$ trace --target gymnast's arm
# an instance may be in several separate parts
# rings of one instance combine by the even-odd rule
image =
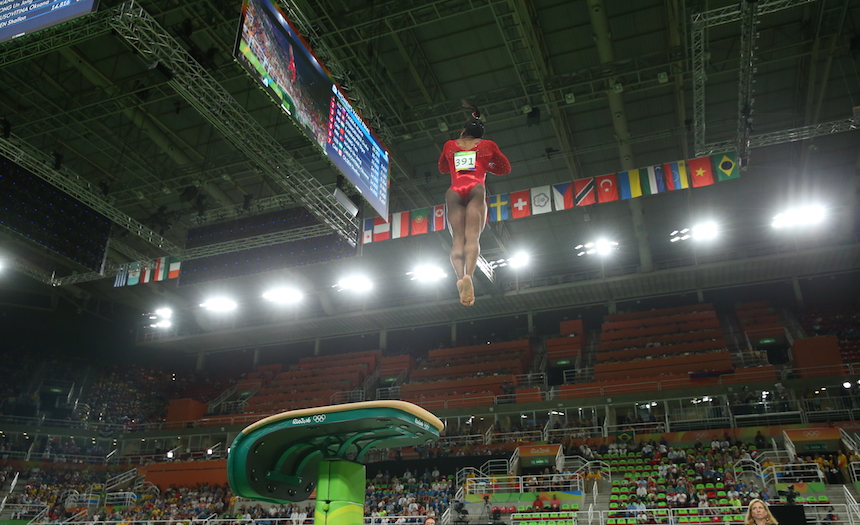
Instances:
[[[497,175],[505,175],[510,173],[512,168],[508,159],[500,150],[494,142],[492,143],[493,153],[493,157],[487,166],[487,171]]]
[[[439,172],[443,174],[450,172],[450,165],[448,159],[448,152],[449,148],[448,143],[446,143],[441,154],[439,158],[438,165]]]

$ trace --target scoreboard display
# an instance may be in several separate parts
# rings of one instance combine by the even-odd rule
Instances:
[[[0,43],[19,37],[36,32],[40,30],[90,13],[97,10],[99,0],[0,0]]]
[[[334,165],[358,190],[366,201],[383,217],[388,217],[389,177],[390,154],[355,109],[281,10],[269,0],[245,0],[234,54],[237,60],[303,132],[311,140],[322,150]]]

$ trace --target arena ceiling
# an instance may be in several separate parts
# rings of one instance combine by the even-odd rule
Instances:
[[[490,224],[483,235],[483,255],[488,262],[529,250],[533,264],[516,274],[507,267],[479,280],[479,307],[467,312],[456,302],[452,284],[420,291],[405,275],[418,260],[446,265],[449,236],[439,233],[363,245],[360,258],[220,281],[220,288],[252,290],[276,281],[297,280],[314,298],[280,326],[303,326],[300,337],[332,335],[470,316],[494,316],[514,310],[556,307],[857,269],[857,191],[858,137],[854,109],[860,105],[860,3],[849,0],[764,0],[746,3],[686,0],[588,1],[544,0],[450,0],[438,1],[292,0],[281,5],[392,153],[391,212],[442,204],[448,181],[435,167],[443,143],[457,135],[466,115],[459,102],[466,97],[485,109],[487,134],[511,160],[513,173],[488,181],[489,192],[498,194],[737,149],[749,162],[738,181]],[[155,0],[130,3],[102,0],[98,13],[0,45],[0,114],[11,123],[12,138],[0,140],[1,154],[28,162],[38,174],[110,211],[117,226],[108,256],[111,265],[182,253],[188,228],[306,203],[307,195],[290,183],[304,176],[323,197],[315,212],[348,222],[329,196],[336,184],[336,171],[232,58],[242,3],[238,0]],[[0,227],[5,255],[20,272],[55,287],[49,289],[95,311],[103,301],[128,303],[144,311],[166,302],[180,309],[193,309],[213,285],[178,286],[173,281],[113,289],[113,278],[96,279],[77,264]],[[828,209],[828,223],[814,232],[776,233],[769,220],[784,207],[821,201]],[[377,291],[372,299],[353,299],[330,291],[338,273],[359,267],[373,273]],[[669,233],[709,217],[721,223],[720,240],[708,246],[669,242]],[[603,236],[620,243],[610,260],[577,257],[574,246]],[[193,184],[206,196],[205,210],[196,209],[179,195]],[[265,137],[270,151],[256,151],[244,143],[248,135]],[[48,169],[53,151],[64,155],[60,172]],[[333,317],[363,319],[363,325],[326,322]],[[242,119],[224,117],[226,106]]]

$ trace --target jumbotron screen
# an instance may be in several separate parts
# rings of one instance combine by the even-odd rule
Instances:
[[[319,146],[333,163],[382,217],[388,217],[388,177],[390,157],[388,152],[345,96],[281,10],[269,0],[245,0],[234,54],[237,59],[312,141]]]
[[[71,19],[88,14],[96,10],[98,6],[98,0],[0,0],[0,43],[35,32]]]

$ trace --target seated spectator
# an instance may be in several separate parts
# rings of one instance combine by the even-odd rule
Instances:
[[[543,511],[544,506],[542,500],[539,495],[537,495],[535,500],[532,505],[532,507],[533,511],[537,511],[538,512]]]
[[[561,503],[556,494],[553,494],[550,504],[550,510],[556,512],[560,511],[561,507]]]

